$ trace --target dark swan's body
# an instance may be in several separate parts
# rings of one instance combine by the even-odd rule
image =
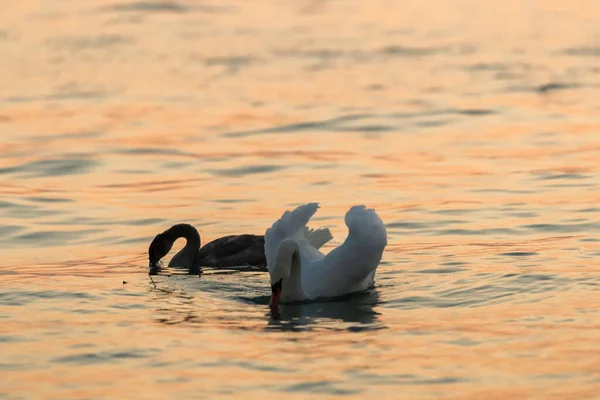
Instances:
[[[216,239],[201,247],[200,236],[197,230],[189,224],[177,224],[155,237],[148,250],[150,265],[150,274],[157,274],[160,270],[159,261],[170,251],[175,241],[179,238],[186,238],[186,245],[172,259],[169,263],[169,267],[186,269],[191,273],[198,273],[201,267],[246,269],[266,271],[266,261],[264,247],[264,236],[251,234],[231,235]]]

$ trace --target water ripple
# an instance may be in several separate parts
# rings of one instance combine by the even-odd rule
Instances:
[[[562,224],[535,224],[523,225],[522,228],[542,232],[547,232],[574,233],[591,232],[595,232],[600,231],[600,223],[591,223],[574,224],[570,224],[566,223]]]
[[[21,306],[32,302],[52,299],[57,300],[75,299],[84,300],[98,300],[98,297],[89,293],[81,292],[74,292],[53,290],[33,291],[12,290],[10,291],[6,291],[0,292],[0,304],[10,306]]]
[[[282,389],[286,392],[305,392],[319,394],[323,394],[334,395],[338,396],[343,395],[357,394],[363,392],[359,390],[344,389],[337,386],[340,386],[330,381],[322,380],[320,381],[315,381],[300,383],[288,386]]]
[[[126,3],[120,3],[107,6],[104,10],[122,12],[143,12],[154,13],[158,12],[163,13],[185,13],[189,11],[189,8],[180,2],[165,0],[159,0],[155,1],[137,1]]]
[[[268,134],[280,134],[284,133],[291,134],[310,131],[315,132],[323,131],[336,132],[374,132],[397,131],[405,127],[400,124],[408,125],[411,120],[416,120],[411,123],[416,126],[434,126],[449,123],[455,120],[449,118],[441,120],[434,118],[456,116],[481,117],[496,114],[497,110],[487,109],[474,109],[443,109],[410,113],[394,113],[378,115],[374,114],[348,114],[328,119],[277,126],[263,129],[222,133],[221,137],[232,138],[245,137]],[[363,122],[367,120],[382,120],[386,123],[361,124],[357,126],[356,122]]]
[[[88,173],[95,167],[99,165],[99,162],[88,158],[67,158],[63,159],[49,159],[36,161],[22,164],[17,166],[5,168],[0,168],[0,174],[19,174],[21,178],[54,177]]]
[[[253,165],[249,166],[239,167],[227,169],[211,170],[210,172],[214,174],[219,176],[223,176],[240,177],[248,175],[268,173],[274,172],[286,168],[281,165]]]
[[[149,348],[150,349],[133,349],[128,351],[89,353],[81,353],[52,359],[51,362],[58,363],[74,364],[82,366],[86,366],[92,364],[103,364],[108,363],[110,364],[117,363],[123,360],[130,359],[142,359],[151,357],[161,352],[161,350]]]
[[[86,238],[86,236],[93,234],[101,233],[107,231],[104,229],[83,229],[75,231],[37,231],[15,236],[15,240],[23,244],[39,246],[51,246],[59,244],[66,244],[79,241]]]

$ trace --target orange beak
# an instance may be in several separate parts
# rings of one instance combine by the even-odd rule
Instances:
[[[281,295],[282,287],[282,279],[276,283],[272,285],[272,295],[269,303],[269,307],[272,309],[276,309],[279,304]]]
[[[272,294],[269,304],[270,309],[277,308],[278,305],[280,300],[280,291],[277,292]]]

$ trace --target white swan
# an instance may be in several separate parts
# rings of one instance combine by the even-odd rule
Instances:
[[[344,243],[325,256],[308,240],[306,224],[319,208],[318,203],[310,203],[298,207],[292,212],[287,211],[265,232],[265,254],[272,287],[271,308],[276,307],[279,302],[293,302],[340,296],[365,290],[373,286],[375,273],[387,243],[387,233],[382,221],[373,209],[368,209],[362,205],[353,206],[346,214],[345,222],[349,229],[349,233]]]

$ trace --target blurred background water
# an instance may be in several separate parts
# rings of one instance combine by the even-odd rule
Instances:
[[[599,398],[600,371],[600,3],[590,0],[477,1],[473,0],[388,1],[159,1],[7,1],[0,15],[0,350],[0,399],[326,398],[495,399],[537,398]],[[286,209],[310,200],[322,203],[313,226],[330,226],[335,238],[325,251],[342,242],[347,232],[342,217],[353,203],[375,207],[387,225],[389,242],[372,291],[337,302],[283,307],[280,321],[271,320],[266,305],[270,291],[266,273],[208,272],[201,276],[158,276],[156,289],[148,282],[146,250],[152,237],[178,221],[195,224],[205,242],[229,233],[261,233]]]

